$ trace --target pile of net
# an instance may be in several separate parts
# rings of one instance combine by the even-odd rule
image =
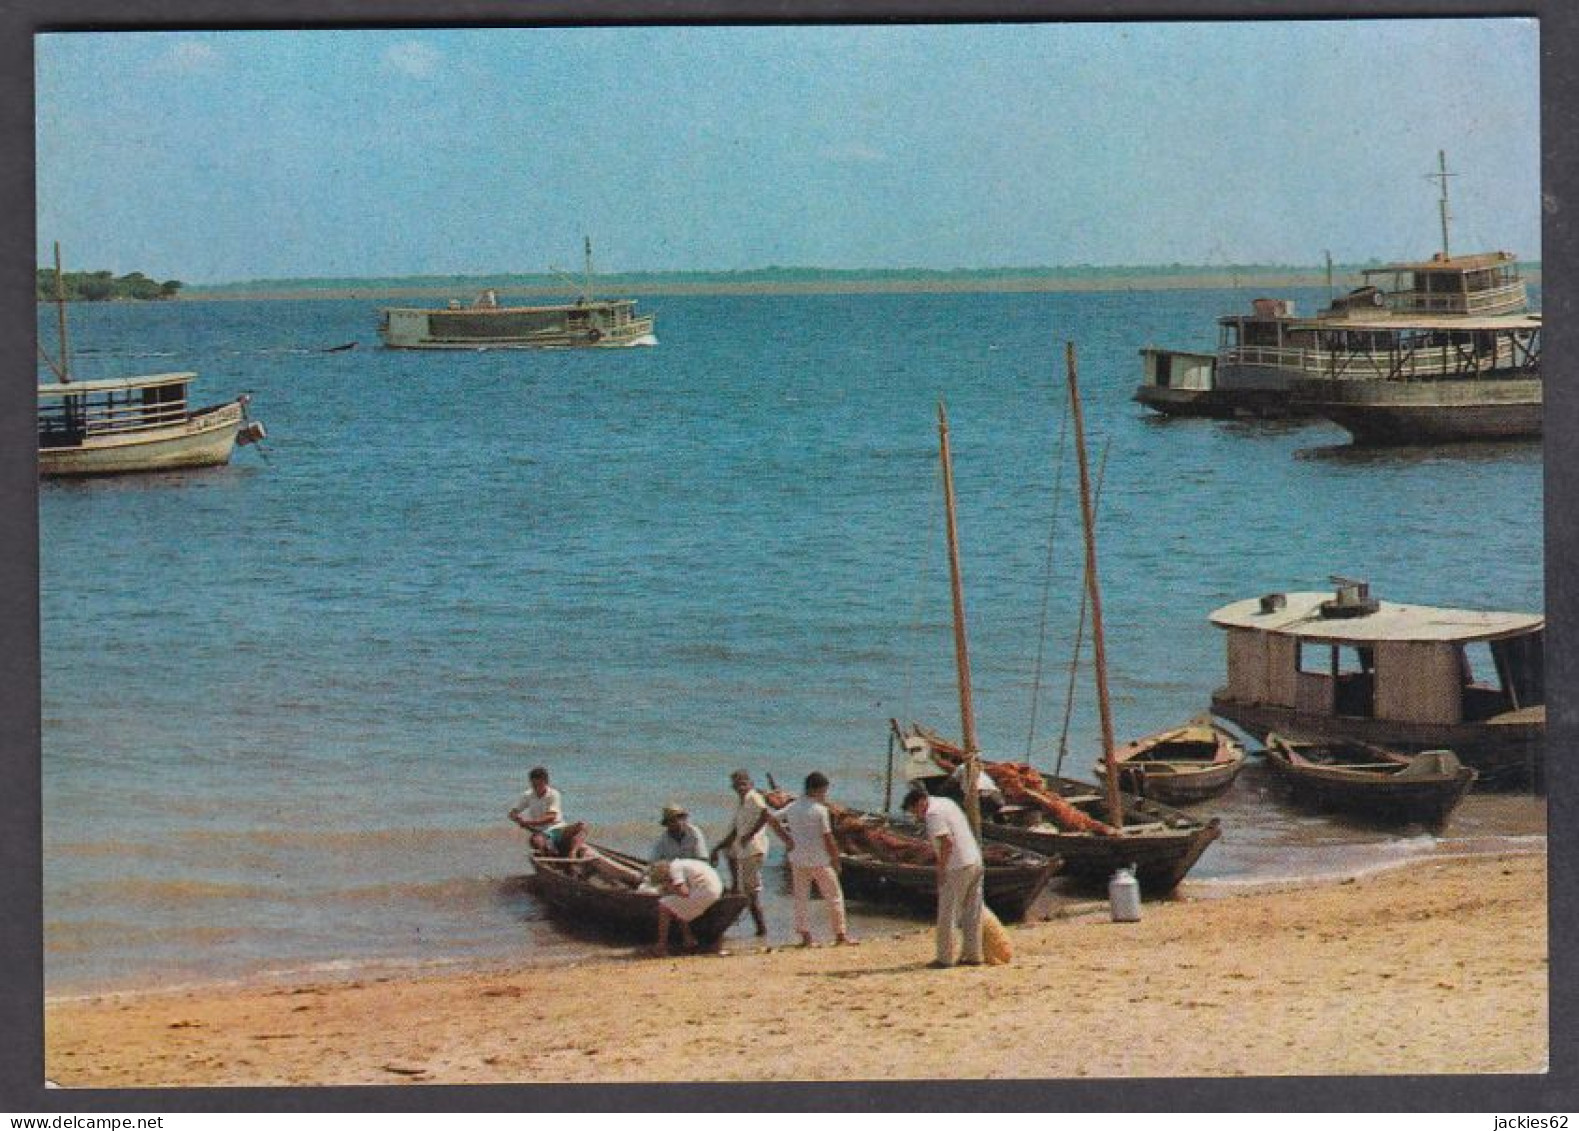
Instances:
[[[867,855],[892,863],[932,866],[936,864],[936,853],[932,844],[923,836],[895,830],[880,818],[863,815],[830,803],[829,808],[834,835],[843,853]],[[984,862],[987,866],[1006,865],[1018,862],[1018,853],[1005,846],[985,842],[981,846]]]
[[[1042,774],[1028,763],[990,762],[982,761],[981,768],[992,780],[1008,803],[1036,808],[1063,832],[1086,832],[1107,836],[1121,835],[1114,827],[1081,811],[1048,788]],[[940,767],[951,772],[964,762],[964,750],[931,735],[926,735],[933,759]]]

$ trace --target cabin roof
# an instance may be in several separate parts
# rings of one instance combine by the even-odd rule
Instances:
[[[558,313],[582,310],[607,309],[623,306],[635,306],[636,299],[594,299],[589,301],[536,305],[515,305],[481,306],[466,304],[453,307],[383,307],[384,313],[455,314],[494,316],[528,313]]]
[[[1503,251],[1447,257],[1436,256],[1429,260],[1388,264],[1378,267],[1365,269],[1362,273],[1368,276],[1405,271],[1416,272],[1460,273],[1499,267],[1515,262],[1516,258],[1512,253]]]
[[[1243,628],[1319,641],[1338,642],[1414,641],[1451,643],[1489,640],[1528,633],[1544,626],[1544,616],[1537,614],[1449,609],[1381,601],[1375,613],[1358,617],[1322,618],[1318,606],[1335,596],[1329,591],[1284,593],[1284,606],[1271,612],[1261,612],[1261,598],[1239,601],[1216,610],[1209,615],[1213,624],[1222,628]]]
[[[68,383],[41,383],[38,387],[39,397],[59,397],[89,393],[128,391],[143,388],[189,383],[197,378],[196,372],[170,372],[166,373],[88,380],[74,380]]]

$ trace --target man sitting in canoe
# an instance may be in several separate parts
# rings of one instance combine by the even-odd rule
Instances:
[[[687,858],[655,861],[648,870],[647,881],[659,889],[657,938],[652,952],[659,957],[667,954],[670,922],[679,922],[682,944],[689,950],[699,945],[689,925],[708,910],[723,895],[724,885],[717,872],[705,861]]]
[[[533,852],[567,856],[580,854],[585,834],[584,822],[569,823],[564,820],[560,792],[549,785],[549,772],[539,765],[529,772],[529,787],[508,814],[509,818],[529,833],[529,843]]]

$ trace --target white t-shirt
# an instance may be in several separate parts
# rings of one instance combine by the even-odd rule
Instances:
[[[795,844],[788,854],[790,865],[800,867],[823,867],[831,864],[823,835],[832,832],[829,812],[826,806],[806,797],[800,797],[777,813]]]
[[[951,843],[946,869],[953,870],[982,864],[982,855],[976,839],[972,833],[965,813],[954,801],[943,797],[930,797],[923,822],[928,840],[934,841],[940,837],[947,836]]]
[[[526,820],[533,821],[552,816],[553,820],[552,824],[543,828],[555,828],[564,824],[560,792],[549,786],[540,797],[530,786],[515,806]]]
[[[739,858],[766,854],[770,847],[766,822],[762,822],[761,827],[756,828],[769,808],[761,793],[755,789],[751,789],[740,800],[734,814],[733,823],[734,839],[730,846],[730,855]],[[754,829],[758,830],[751,836]]]

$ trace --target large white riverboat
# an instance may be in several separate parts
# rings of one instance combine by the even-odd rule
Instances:
[[[1459,421],[1439,437],[1429,422],[1421,425],[1420,438],[1530,434],[1532,394],[1534,429],[1539,433],[1539,315],[1529,313],[1527,289],[1514,254],[1504,251],[1456,255],[1449,252],[1445,157],[1440,171],[1443,250],[1426,260],[1393,263],[1363,271],[1363,283],[1312,317],[1300,317],[1290,300],[1255,298],[1249,312],[1218,318],[1219,341],[1215,354],[1148,347],[1142,350],[1144,378],[1133,399],[1162,414],[1218,417],[1329,415],[1348,428],[1353,403],[1419,398],[1422,393],[1358,389],[1357,381],[1451,381],[1423,398],[1471,407],[1483,400],[1489,412],[1458,412]],[[1364,413],[1355,436],[1370,439],[1391,433],[1396,417]],[[1318,380],[1345,384],[1318,388],[1301,384]],[[1468,382],[1495,381],[1483,390]]]

